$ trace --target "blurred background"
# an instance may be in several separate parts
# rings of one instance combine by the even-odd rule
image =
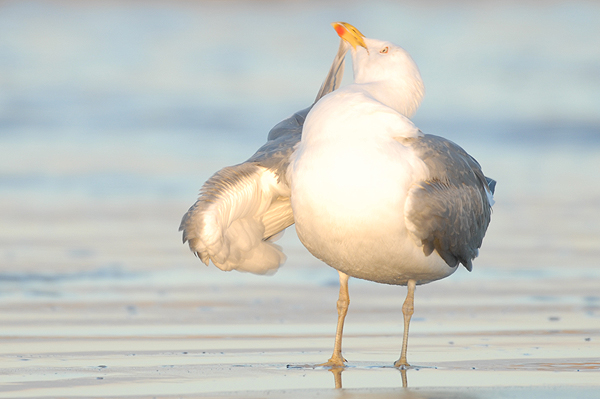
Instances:
[[[338,48],[339,39],[329,24],[334,21],[348,21],[369,37],[393,41],[408,50],[421,70],[427,93],[414,121],[424,132],[444,136],[460,144],[480,162],[486,175],[498,180],[492,222],[472,274],[462,269],[447,279],[418,288],[409,350],[419,364],[454,366],[409,374],[409,384],[423,386],[521,385],[596,384],[580,370],[598,370],[598,351],[600,218],[600,3],[591,1],[381,1],[22,1],[0,1],[0,338],[0,391],[47,397],[88,394],[90,384],[100,396],[230,390],[238,383],[259,389],[333,387],[329,372],[290,371],[284,364],[326,360],[336,324],[337,273],[308,254],[290,228],[280,242],[289,260],[273,277],[224,272],[202,265],[181,242],[178,225],[204,181],[220,168],[245,161],[264,142],[271,126],[312,103]],[[345,332],[349,335],[348,360],[388,363],[395,356],[402,329],[400,309],[405,290],[352,279],[352,303]],[[396,370],[353,369],[355,386],[396,387],[401,383]],[[220,371],[230,363],[260,366],[235,373]],[[472,376],[473,358],[481,372]],[[345,82],[353,78],[349,62]],[[261,378],[263,372],[280,379]]]
[[[50,279],[78,273],[107,273],[201,267],[181,243],[177,228],[181,215],[192,205],[203,182],[219,168],[246,160],[264,141],[271,126],[312,102],[337,49],[338,39],[329,22],[340,20],[352,23],[369,37],[392,40],[410,51],[420,68],[428,91],[414,122],[425,132],[445,136],[457,142],[479,160],[487,174],[498,181],[493,220],[477,265],[505,270],[538,267],[595,267],[600,250],[600,50],[600,4],[582,1],[517,2],[423,1],[318,2],[303,1],[0,1],[0,280],[22,280],[32,276]],[[289,231],[282,242],[290,255],[290,264],[316,264]],[[352,79],[349,65],[345,81]]]

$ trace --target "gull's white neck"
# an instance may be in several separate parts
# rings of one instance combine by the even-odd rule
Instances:
[[[413,81],[392,82],[380,81],[363,83],[357,82],[354,84],[374,99],[391,108],[410,119],[416,112],[420,104],[424,94],[424,88],[420,80]]]

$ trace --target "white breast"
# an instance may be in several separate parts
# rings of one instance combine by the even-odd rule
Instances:
[[[391,284],[405,284],[407,279],[413,278],[422,283],[442,278],[452,273],[455,268],[450,268],[435,254],[425,258],[422,250],[408,235],[405,224],[404,207],[408,191],[412,184],[427,177],[426,165],[412,151],[393,138],[401,136],[413,136],[420,133],[408,119],[375,101],[368,101],[342,91],[326,97],[313,108],[306,121],[301,143],[293,155],[289,173],[291,182],[291,200],[298,236],[313,255],[335,268],[355,277]]]

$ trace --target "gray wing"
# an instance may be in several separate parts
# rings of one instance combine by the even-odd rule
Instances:
[[[260,148],[247,162],[252,162],[274,171],[282,182],[289,185],[287,181],[286,173],[289,165],[290,156],[301,139],[303,124],[309,112],[314,104],[327,94],[337,89],[341,84],[344,72],[344,68],[345,64],[344,59],[350,45],[345,40],[340,40],[340,44],[336,55],[328,73],[319,91],[313,104],[309,107],[295,113],[290,117],[277,124],[269,131],[267,143]]]
[[[282,231],[294,223],[289,195],[290,190],[286,175],[291,155],[301,138],[303,123],[312,106],[298,112],[275,126],[269,133],[267,142],[251,157],[244,163],[224,168],[211,177],[202,187],[199,198],[183,217],[179,229],[183,234],[183,242],[188,242],[191,250],[207,265],[211,261],[222,270],[236,270],[262,274],[274,273],[285,260],[285,255],[281,252],[281,248],[273,243]],[[317,101],[323,96],[338,88],[341,82],[344,69],[344,58],[349,46],[342,39],[338,52],[317,97]]]
[[[268,141],[261,147],[257,151],[253,156],[249,158],[246,162],[254,163],[275,172],[281,182],[289,186],[287,181],[286,172],[290,161],[290,157],[294,150],[296,145],[300,142],[304,122],[308,113],[312,106],[297,112],[287,119],[281,122],[271,129],[268,136]]]
[[[422,246],[425,254],[429,255],[435,250],[449,266],[454,267],[461,263],[471,272],[472,261],[477,255],[491,218],[492,195],[494,191],[496,182],[484,176],[479,163],[458,145],[444,138],[432,135],[425,135],[421,137],[401,140],[406,145],[410,145],[425,163],[430,172],[430,178],[415,185],[410,189],[405,210],[405,218],[411,235]]]

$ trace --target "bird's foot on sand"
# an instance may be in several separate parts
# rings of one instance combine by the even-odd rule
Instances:
[[[398,360],[394,363],[394,367],[402,370],[406,370],[410,368],[412,367],[405,361],[407,360],[401,361],[402,360]]]
[[[321,367],[342,368],[346,366],[345,362],[347,362],[347,360],[341,356],[337,356],[333,355],[326,363],[318,364],[317,366]]]

